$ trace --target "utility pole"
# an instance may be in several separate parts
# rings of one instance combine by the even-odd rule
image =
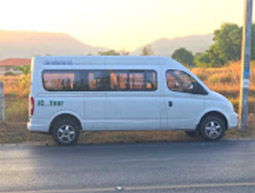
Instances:
[[[245,0],[244,20],[243,33],[242,40],[242,44],[241,75],[240,93],[239,110],[239,129],[242,131],[246,131],[248,127],[248,109],[249,105],[248,100],[249,91],[250,65],[251,44],[252,21],[252,8],[253,0]]]
[[[3,82],[0,82],[0,86],[1,100],[1,118],[3,123],[5,123],[5,110],[4,95],[4,86]]]

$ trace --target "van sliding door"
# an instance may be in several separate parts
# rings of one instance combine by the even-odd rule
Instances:
[[[107,109],[106,107],[107,127],[108,130],[156,130],[160,128],[160,92],[158,88],[157,74],[157,70],[152,70],[136,69],[138,70],[121,69],[111,68],[111,65],[107,65],[109,75],[110,89],[107,93],[106,99]]]

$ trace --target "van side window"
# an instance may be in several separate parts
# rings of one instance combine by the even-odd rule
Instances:
[[[144,85],[145,87],[144,83],[145,85],[145,73],[143,72],[135,71],[131,71],[129,74],[129,84],[130,90],[145,90]]]
[[[110,83],[110,90],[113,91],[152,91],[157,90],[157,79],[156,72],[152,70],[107,70],[109,71]]]
[[[208,93],[204,90],[204,89],[198,82],[185,72],[177,70],[169,70],[166,72],[166,76],[167,84],[168,88],[172,91],[179,92],[195,94],[200,94],[204,95]]]
[[[71,91],[69,90],[77,90],[78,85],[81,86],[80,84],[82,79],[81,80],[80,73],[76,71],[62,71],[60,74],[59,71],[52,70],[50,71],[45,72],[47,73],[43,73],[43,81],[44,87],[48,90],[52,91],[54,90],[58,91],[65,90]]]
[[[49,91],[153,91],[157,90],[157,78],[156,71],[150,70],[45,70],[43,73],[43,84],[45,89]]]
[[[127,90],[128,88],[128,74],[124,72],[120,72],[118,76],[118,85],[120,90]]]
[[[93,91],[93,90],[96,91],[103,91],[108,90],[107,86],[108,88],[107,82],[106,75],[104,70],[95,70],[93,71],[86,71],[88,72],[83,74],[87,77],[88,77],[88,89],[84,89],[86,90]],[[85,70],[84,72],[86,72]]]
[[[128,71],[124,70],[109,70],[108,73],[109,71],[110,81],[110,89],[111,91],[118,90],[128,90]]]

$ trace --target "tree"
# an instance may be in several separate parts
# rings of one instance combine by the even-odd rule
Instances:
[[[124,50],[126,49],[122,49],[120,52],[120,54],[124,56],[128,56],[130,53],[131,52]]]
[[[20,66],[16,67],[16,69],[21,71],[23,73],[21,74],[28,75],[30,71],[30,68],[31,64],[27,64],[29,65]]]
[[[173,54],[172,53],[172,58],[185,65],[189,67],[193,67],[194,65],[194,57],[192,53],[192,52],[189,51],[184,48],[181,47],[181,48],[175,50]]]
[[[234,24],[230,24],[226,23],[228,24],[223,24],[219,30],[215,30],[213,39],[216,43],[210,47],[211,51],[212,49],[222,61],[221,65],[224,65],[226,62],[231,61],[235,61],[240,60],[241,56],[241,48],[242,34],[242,30],[238,25]]]
[[[29,65],[25,65],[16,67],[16,69],[21,71],[22,73],[22,75],[20,75],[18,80],[19,82],[19,84],[15,86],[17,90],[18,95],[21,97],[28,96],[28,95],[30,91],[30,78],[31,80],[30,68],[31,64],[27,64]]]
[[[195,62],[197,66],[219,67],[224,65],[225,64],[230,61],[235,61],[240,60],[241,56],[241,50],[242,32],[242,28],[235,24],[231,24],[227,23],[221,26],[220,29],[214,31],[214,37],[213,39],[215,43],[207,50],[199,56],[195,58]],[[253,36],[255,37],[255,33]],[[255,58],[255,53],[254,56]]]
[[[150,45],[148,45],[144,47],[141,54],[139,55],[143,56],[147,56],[154,55],[154,53]]]
[[[194,63],[195,63],[197,67],[202,67],[204,68],[211,67],[210,62],[209,54],[207,50],[206,52],[197,54],[195,56]]]
[[[205,52],[198,56],[194,59],[194,63],[199,67],[220,67],[226,63],[226,61],[220,57],[219,58],[219,53],[217,49],[213,47],[215,46],[213,44],[208,51],[207,49]]]
[[[119,53],[114,50],[107,50],[109,51],[101,52],[101,51],[97,53],[100,55],[120,55],[120,53]]]

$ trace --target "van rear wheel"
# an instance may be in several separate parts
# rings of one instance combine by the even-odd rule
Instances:
[[[224,135],[225,133],[226,127],[223,120],[219,117],[215,116],[207,116],[209,117],[205,117],[201,122],[200,127],[200,131],[202,138],[206,141],[217,141],[221,139]]]
[[[76,144],[78,140],[80,128],[79,122],[78,124],[77,121],[71,118],[64,118],[56,121],[52,126],[52,135],[55,141],[58,145],[64,146],[68,146]]]

